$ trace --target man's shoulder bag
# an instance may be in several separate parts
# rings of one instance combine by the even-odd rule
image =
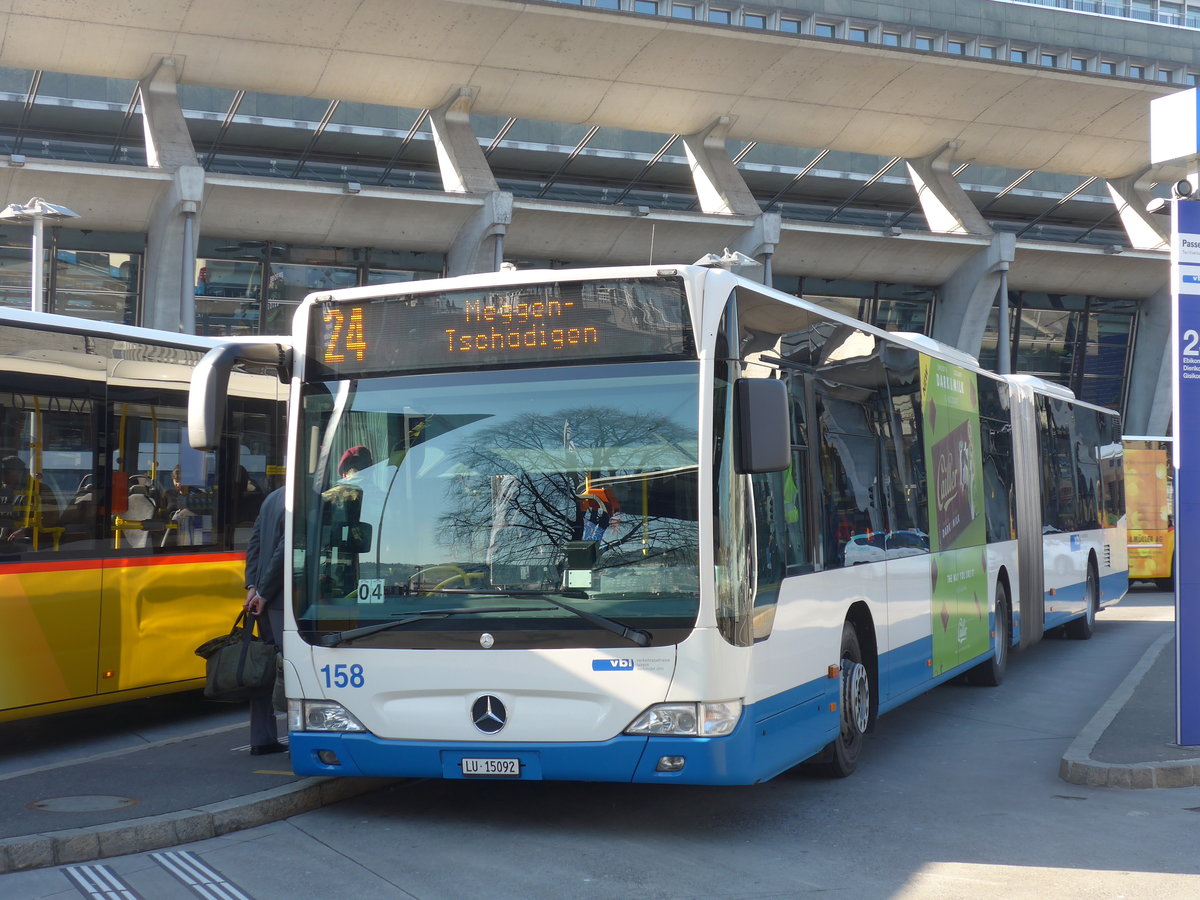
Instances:
[[[275,682],[277,647],[262,638],[264,623],[257,621],[247,622],[247,615],[244,610],[239,613],[230,632],[207,641],[195,650],[196,654],[206,660],[206,680],[204,694],[208,699],[237,701],[271,693]]]

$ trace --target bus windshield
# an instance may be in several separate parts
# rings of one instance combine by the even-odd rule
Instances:
[[[401,376],[311,383],[305,389],[301,438],[307,445],[311,478],[297,498],[297,620],[302,636],[314,643],[354,642],[356,646],[405,647],[528,647],[629,646],[611,622],[648,636],[634,642],[665,645],[682,639],[695,624],[699,587],[697,500],[699,363],[684,361]]]

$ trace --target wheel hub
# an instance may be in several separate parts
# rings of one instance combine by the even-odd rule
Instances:
[[[870,708],[869,679],[865,665],[849,660],[842,660],[843,677],[842,682],[842,704],[846,713],[845,720],[860,734],[865,734],[869,723]]]

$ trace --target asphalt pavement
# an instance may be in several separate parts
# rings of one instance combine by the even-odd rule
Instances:
[[[182,719],[172,727],[125,729],[137,736],[132,740],[115,737],[121,724],[81,734],[80,723],[105,721],[118,716],[151,718],[169,702],[173,709],[202,702],[195,697],[172,701],[159,699],[154,710],[126,704],[121,711],[77,713],[58,718],[0,725],[0,874],[42,867],[70,864],[177,846],[282,819],[385,786],[388,780],[311,778],[294,775],[286,753],[253,757],[248,754],[246,711],[240,707],[221,714]],[[1200,785],[1200,748],[1175,745],[1175,638],[1170,632],[1155,640],[1118,688],[1073,741],[1060,761],[1060,777],[1072,784],[1118,789],[1168,788]],[[55,739],[55,725],[72,739]]]

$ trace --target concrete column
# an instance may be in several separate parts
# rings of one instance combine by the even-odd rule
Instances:
[[[459,88],[439,107],[430,111],[430,120],[438,157],[444,188],[447,193],[475,193],[486,194],[498,191],[498,186],[471,126],[469,114],[476,92],[475,88]]]
[[[192,226],[203,205],[205,173],[200,165],[183,116],[176,90],[178,72],[174,58],[167,57],[160,62],[152,74],[142,81],[140,86],[148,166],[171,172],[172,180],[161,192],[152,209],[148,226],[146,256],[143,269],[144,301],[140,324],[168,331],[194,332],[194,297],[188,294],[192,283],[199,229]]]
[[[921,158],[906,160],[906,165],[930,230],[936,233],[990,235],[992,231],[978,210],[951,174],[952,157],[959,146],[958,142],[951,141],[934,153]]]
[[[497,271],[502,260],[502,243],[508,227],[512,221],[513,197],[511,193],[500,191],[493,191],[484,198],[484,203],[460,229],[447,254],[447,274],[451,276]]]
[[[728,154],[726,141],[733,119],[722,115],[704,130],[682,137],[694,181],[701,211],[712,214],[756,216],[762,211]]]
[[[1015,235],[1008,233],[997,233],[992,238],[991,243],[961,265],[941,289],[934,317],[932,338],[978,357],[987,320],[1009,264],[1015,259]]]
[[[1156,216],[1147,212],[1147,206],[1153,198],[1148,185],[1148,168],[1139,173],[1121,178],[1107,180],[1106,185],[1117,210],[1132,247],[1141,250],[1168,249],[1170,245],[1170,218],[1165,216]]]
[[[1171,362],[1173,354],[1171,342],[1172,297],[1170,285],[1164,285],[1159,291],[1141,303],[1138,314],[1138,323],[1122,429],[1126,434],[1147,435],[1166,435],[1171,424],[1172,382]]]

